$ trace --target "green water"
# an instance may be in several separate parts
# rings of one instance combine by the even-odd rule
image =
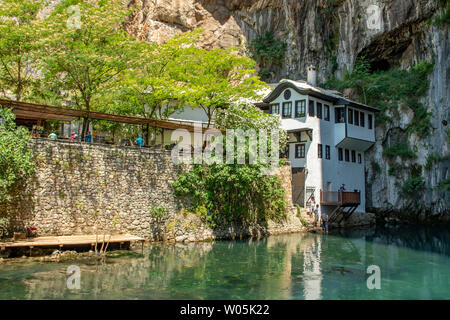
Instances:
[[[390,229],[360,230],[331,235],[295,234],[269,237],[258,240],[228,241],[209,243],[154,245],[135,252],[115,252],[116,257],[107,259],[105,263],[95,262],[90,264],[73,262],[69,263],[6,262],[0,265],[0,299],[450,299],[450,230],[408,227]],[[75,264],[81,268],[80,290],[67,290],[67,266]],[[379,266],[381,273],[381,289],[368,290],[367,285],[367,268],[370,264]]]

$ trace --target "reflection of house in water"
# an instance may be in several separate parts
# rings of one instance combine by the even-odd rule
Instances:
[[[321,237],[314,237],[314,241],[303,253],[304,258],[303,269],[304,276],[303,280],[304,284],[304,298],[307,300],[317,300],[322,298],[321,294],[322,280],[322,276],[320,264],[321,260],[320,258],[321,254]]]

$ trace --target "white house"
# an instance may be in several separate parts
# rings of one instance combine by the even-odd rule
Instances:
[[[365,212],[365,185],[364,152],[372,146],[375,141],[374,122],[377,109],[345,98],[337,91],[326,90],[315,86],[315,70],[310,67],[308,71],[308,82],[302,81],[283,80],[274,86],[273,91],[263,99],[264,103],[263,111],[279,115],[282,122],[282,128],[289,133],[289,141],[285,156],[290,162],[292,167],[293,195],[293,202],[303,206],[308,204],[313,195],[316,202],[321,204],[321,211],[329,214],[338,209],[349,215],[354,211]],[[347,192],[338,192],[343,183]]]
[[[289,143],[284,155],[290,162],[292,167],[293,202],[304,207],[310,203],[311,198],[315,197],[315,202],[321,204],[321,211],[329,214],[341,212],[348,216],[355,211],[365,212],[365,187],[364,152],[370,148],[375,142],[375,114],[379,109],[344,98],[342,94],[338,92],[317,87],[315,83],[316,76],[314,67],[308,67],[308,81],[281,80],[278,84],[270,84],[273,89],[258,105],[265,112],[278,115],[281,119],[282,127],[289,133]],[[201,123],[205,126],[208,120],[204,111],[199,108],[194,109],[186,108],[170,116],[169,120],[177,122]],[[343,183],[345,187],[345,192],[338,191]]]

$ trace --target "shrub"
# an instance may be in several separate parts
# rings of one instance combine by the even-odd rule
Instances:
[[[438,153],[433,153],[428,156],[427,161],[425,167],[428,170],[432,168],[433,164],[437,163],[448,158],[447,156],[443,157]]]
[[[18,186],[22,186],[29,177],[34,173],[35,165],[33,153],[28,144],[31,139],[27,129],[20,127],[16,127],[15,121],[15,115],[7,108],[0,108],[0,116],[3,120],[0,124],[0,203],[4,203],[12,200]]]
[[[150,214],[155,217],[157,218],[161,218],[167,214],[168,210],[167,208],[163,207],[158,207],[154,205],[153,204],[150,208],[149,213]]]
[[[214,164],[209,166],[203,165],[195,165],[192,171],[180,174],[177,180],[171,184],[177,196],[184,198],[194,212],[200,212],[211,226],[224,221],[251,222],[274,220],[280,220],[285,217],[285,192],[281,184],[280,177],[262,174],[263,165]]]
[[[403,160],[416,158],[416,156],[415,152],[410,149],[408,144],[407,142],[403,142],[389,147],[384,150],[384,155],[389,158],[394,158],[398,156],[400,156]]]
[[[402,194],[408,197],[414,198],[416,195],[424,189],[425,183],[422,177],[420,176],[418,177],[411,177],[406,180],[401,189]]]
[[[343,90],[347,88],[354,88],[359,96],[359,100],[363,103],[379,108],[381,111],[377,118],[377,123],[382,123],[393,120],[386,112],[390,111],[395,114],[399,113],[400,107],[408,107],[413,111],[414,117],[408,126],[408,133],[414,133],[423,138],[429,135],[431,126],[430,120],[431,114],[419,101],[422,96],[427,92],[429,85],[427,78],[433,69],[435,63],[424,61],[419,63],[409,70],[401,70],[397,69],[385,71],[371,71],[371,67],[367,60],[363,57],[358,60],[353,69],[347,72],[341,80],[334,77],[330,79],[323,86],[338,90]]]
[[[287,43],[274,37],[273,33],[267,31],[262,35],[249,42],[248,49],[250,55],[258,64],[260,68],[259,76],[263,79],[270,79],[271,75],[271,72],[278,68],[282,65],[287,48]]]

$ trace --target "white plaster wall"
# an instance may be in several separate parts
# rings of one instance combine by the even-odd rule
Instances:
[[[347,136],[349,137],[366,140],[368,141],[375,142],[375,138],[374,121],[375,117],[374,113],[363,111],[365,115],[365,125],[364,127],[353,125],[355,124],[348,124],[347,127]],[[372,129],[368,129],[368,114],[372,114]]]
[[[175,113],[171,114],[169,118],[176,119],[195,121],[199,121],[207,123],[208,121],[208,117],[204,110],[201,108],[192,108],[188,106],[187,105],[184,109],[176,111]]]
[[[356,210],[360,212],[365,212],[365,188],[364,165],[364,156],[363,152],[356,152],[356,163],[351,162],[351,150],[350,153],[350,161],[346,162],[344,157],[343,161],[338,161],[338,150],[335,146],[338,141],[342,140],[345,136],[345,124],[335,124],[335,119],[334,108],[340,106],[334,106],[329,102],[311,97],[301,95],[290,88],[291,92],[292,112],[292,116],[295,116],[295,101],[305,99],[306,101],[306,117],[282,119],[282,128],[286,130],[309,128],[313,130],[313,138],[311,142],[306,134],[302,132],[302,140],[308,140],[305,143],[306,159],[295,159],[295,142],[289,145],[289,159],[293,168],[301,167],[305,167],[307,170],[306,174],[305,187],[315,187],[315,196],[316,200],[320,200],[320,190],[326,190],[328,182],[332,182],[330,190],[338,190],[341,184],[344,183],[347,191],[361,190],[361,204]],[[317,116],[311,117],[308,114],[309,99],[322,103],[322,119],[317,118]],[[285,102],[284,91],[271,103],[280,103],[280,119],[282,110],[282,103]],[[324,120],[324,104],[330,105],[330,121]],[[318,144],[322,144],[322,158],[318,159]],[[326,159],[326,145],[330,146],[330,160]],[[321,210],[329,213],[332,207],[323,207]],[[358,153],[361,153],[362,163],[358,163]],[[360,137],[355,135],[356,138],[362,139],[366,136]],[[315,115],[317,112],[317,104],[315,107]]]

